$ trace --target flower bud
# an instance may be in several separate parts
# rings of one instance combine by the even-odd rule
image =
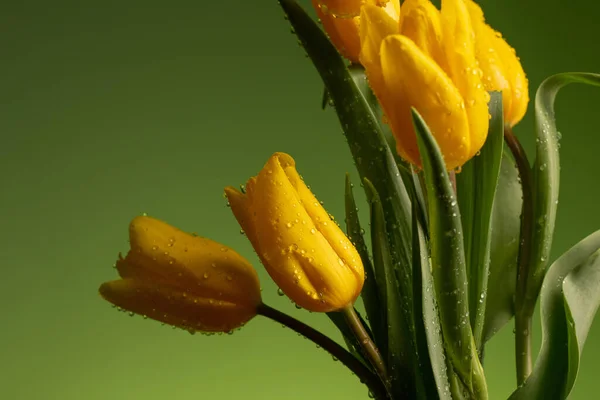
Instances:
[[[339,310],[354,303],[362,288],[364,281],[364,269],[359,255],[350,241],[320,204],[297,173],[294,160],[287,154],[275,152],[258,175],[247,182],[245,194],[231,187],[225,189],[232,211],[249,239],[271,277],[289,298],[305,309],[316,312],[326,312]]]
[[[161,221],[145,216],[135,217],[130,225],[129,232],[131,249],[125,258],[119,257],[116,266],[121,279],[101,284],[100,293],[104,299],[126,310],[175,326],[192,331],[217,332],[227,332],[239,327],[254,317],[261,302],[260,286],[257,274],[249,262],[234,251],[212,240],[188,234]]]

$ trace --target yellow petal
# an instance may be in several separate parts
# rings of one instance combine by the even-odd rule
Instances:
[[[391,108],[395,111],[388,116],[396,140],[399,153],[414,164],[421,165],[416,138],[411,118],[410,107],[416,108],[429,126],[441,149],[448,169],[453,169],[467,161],[470,153],[468,134],[469,130],[468,121],[461,95],[450,79],[436,63],[419,49],[413,41],[403,35],[393,35],[384,40],[381,51],[381,63],[386,86],[390,88]]]
[[[428,0],[407,0],[402,4],[400,16],[400,33],[409,38],[427,55],[442,67],[445,63],[445,57],[442,50],[441,39],[442,32],[441,27],[439,10]]]
[[[338,236],[325,237],[330,234],[327,224],[335,224],[325,214],[316,214],[314,221],[285,169],[293,168],[293,159],[286,154],[276,153],[269,160],[257,177],[254,206],[256,214],[258,240],[265,266],[271,277],[288,296],[299,305],[311,311],[324,312],[336,310],[353,303],[362,287],[364,276],[360,280],[357,274],[362,271],[362,265],[356,257],[348,256],[349,252],[335,253],[338,246],[344,247],[342,237],[350,244],[341,231]],[[338,241],[334,246],[329,240]]]
[[[469,155],[465,161],[475,155],[481,148],[487,136],[489,121],[489,112],[488,107],[489,95],[483,85],[481,77],[482,73],[475,56],[475,36],[468,11],[464,0],[442,0],[441,16],[443,33],[442,40],[448,66],[446,71],[458,89],[464,100],[469,121],[469,131],[464,133],[469,137],[468,149]]]
[[[258,248],[259,244],[256,231],[256,216],[252,206],[252,194],[256,180],[253,176],[246,185],[246,194],[242,193],[231,186],[225,188],[225,193],[232,211],[236,219],[257,253],[260,257],[261,252]]]
[[[361,22],[360,27],[360,39],[361,43],[360,62],[366,69],[368,74],[380,75],[380,52],[381,42],[389,35],[395,34],[399,32],[398,20],[394,19],[386,10],[379,7],[366,5],[362,8],[360,18]]]
[[[483,74],[482,81],[484,86],[487,91],[498,91],[502,92],[504,113],[505,119],[510,113],[512,101],[512,90],[510,84],[505,75],[506,73],[503,60],[495,48],[496,40],[496,32],[485,23],[483,12],[477,4],[470,0],[465,0],[467,5],[476,39],[475,44],[476,57]]]
[[[324,14],[330,14],[339,18],[350,18],[358,16],[360,14],[362,5],[372,5],[383,6],[387,4],[390,0],[316,0],[318,6]]]
[[[509,115],[505,115],[505,120],[508,125],[513,126],[519,122],[526,113],[529,101],[529,92],[528,81],[519,59],[516,54],[515,50],[498,34],[495,35],[495,48],[499,56],[503,61],[505,71],[505,75],[511,87],[512,101]]]
[[[216,332],[226,332],[240,327],[256,315],[256,305],[223,298],[216,296],[209,296],[204,293],[192,292],[187,292],[177,287],[171,287],[164,285],[157,285],[152,282],[129,279],[123,279],[109,282],[102,284],[99,291],[104,299],[128,311],[175,326],[193,331]]]
[[[322,24],[331,41],[341,54],[352,62],[357,63],[360,51],[359,24],[359,17],[347,18],[341,18],[329,13],[324,13],[320,5],[320,0],[312,0],[313,5]]]

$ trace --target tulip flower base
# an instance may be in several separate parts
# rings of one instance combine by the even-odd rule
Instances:
[[[286,153],[275,153],[241,191],[228,186],[224,191],[236,218],[273,281],[299,308],[326,314],[342,335],[344,345],[262,301],[258,276],[250,262],[231,249],[211,240],[186,233],[149,216],[135,217],[130,225],[130,252],[115,263],[120,279],[101,285],[100,295],[121,309],[194,332],[232,332],[256,317],[267,317],[303,335],[349,368],[367,388],[364,395],[383,400],[414,399],[488,399],[484,359],[485,343],[514,318],[516,384],[510,400],[567,399],[575,383],[582,349],[600,300],[600,231],[593,233],[551,263],[550,259],[559,192],[560,156],[553,106],[558,90],[569,82],[600,86],[600,74],[566,73],[548,77],[537,89],[533,106],[536,142],[535,159],[531,163],[511,129],[528,110],[529,84],[514,50],[485,21],[482,9],[471,0],[442,0],[440,10],[427,0],[312,0],[323,29],[293,0],[278,0],[286,17],[325,85],[323,109],[330,105],[338,116],[367,198],[370,221],[360,221],[349,174],[345,185],[345,232],[328,214],[299,175],[294,159]],[[543,341],[535,362],[531,340],[533,311],[539,300]],[[364,305],[364,316],[353,307],[359,295]]]

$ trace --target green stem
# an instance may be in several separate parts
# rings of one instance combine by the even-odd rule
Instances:
[[[367,357],[377,373],[386,386],[389,387],[390,381],[385,364],[377,348],[371,339],[355,311],[353,306],[348,306],[341,310],[346,318],[348,324],[356,336],[359,342],[365,351]]]
[[[524,315],[516,314],[515,319],[515,350],[517,374],[517,379],[518,385],[521,385],[532,372],[532,355],[531,332],[532,320],[530,316]]]
[[[509,126],[505,127],[504,134],[505,141],[510,149],[515,159],[521,182],[523,198],[521,221],[521,237],[518,260],[515,308],[515,352],[517,372],[517,384],[522,384],[531,372],[532,361],[531,340],[531,332],[533,308],[527,304],[527,295],[526,291],[528,278],[533,224],[533,201],[531,167],[523,148]]]
[[[386,389],[383,384],[375,374],[365,365],[339,344],[325,335],[315,329],[296,319],[286,314],[263,303],[258,308],[257,313],[272,320],[284,325],[312,341],[324,349],[337,359],[355,374],[359,377],[360,380],[368,386],[370,390],[377,398],[384,399],[388,398]]]

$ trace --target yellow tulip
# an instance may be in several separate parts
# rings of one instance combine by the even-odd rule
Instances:
[[[344,18],[336,15],[331,12],[327,5],[330,2],[322,0],[312,0],[316,13],[331,41],[341,54],[353,63],[359,63],[359,55],[361,47],[359,34],[360,18],[358,15],[363,2],[340,2],[339,5],[347,7],[346,11],[353,16]],[[390,0],[386,2],[378,2],[371,0],[363,3],[374,4],[381,4],[384,10],[393,18],[398,20],[400,9],[399,0]]]
[[[271,277],[287,296],[300,306],[313,312],[327,312],[341,309],[354,303],[362,288],[364,281],[364,269],[359,255],[350,241],[319,203],[300,177],[295,168],[295,162],[288,154],[275,153],[256,177],[250,178],[246,185],[246,192],[242,193],[229,186],[225,191],[234,214]]]
[[[508,57],[509,61],[504,61],[507,52],[511,52],[510,47],[493,33],[495,50],[499,57],[484,60],[483,48],[490,39],[482,14],[477,16],[478,7],[469,0],[442,0],[441,12],[428,0],[406,0],[402,5],[398,23],[379,7],[367,4],[362,7],[360,30],[361,49],[359,60],[365,68],[370,85],[379,101],[396,140],[398,153],[406,160],[418,166],[421,164],[410,108],[416,108],[429,126],[444,156],[447,168],[451,170],[461,166],[476,154],[484,144],[489,126],[489,90],[504,90],[510,88],[510,93],[504,93],[514,104],[505,115],[507,123],[513,124],[521,118],[527,105],[527,82],[516,56]],[[497,66],[500,58],[510,66],[503,69],[505,75],[500,75]],[[518,93],[519,100],[515,102],[513,93]],[[509,83],[503,84],[499,76]]]
[[[165,323],[192,331],[217,332],[228,332],[243,325],[257,314],[257,308],[261,303],[260,287],[257,273],[248,261],[231,249],[211,240],[191,235],[153,218],[141,216],[132,220],[129,230],[131,248],[125,258],[119,257],[116,267],[122,279],[103,283],[100,288],[100,293],[104,299],[124,309]]]

